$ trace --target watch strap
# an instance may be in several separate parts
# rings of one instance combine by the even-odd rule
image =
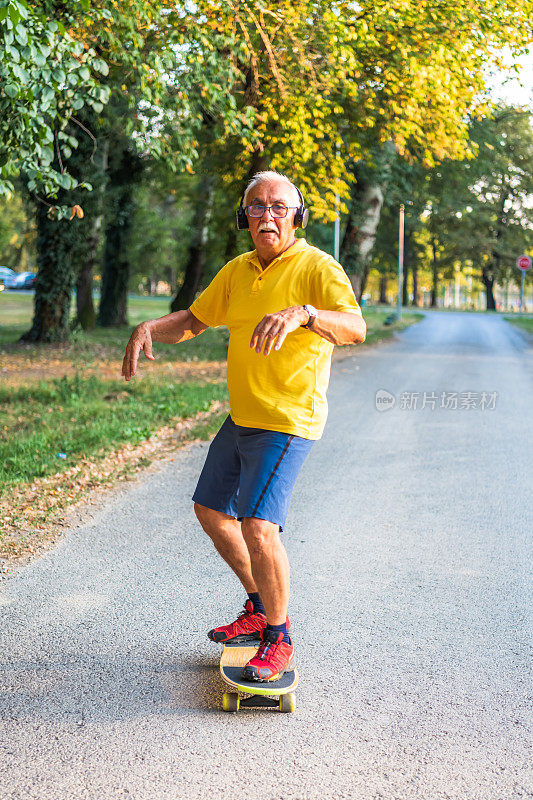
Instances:
[[[309,316],[308,322],[304,324],[300,327],[308,328],[312,328],[311,327],[314,322],[316,318],[316,309],[312,306],[305,304],[304,303],[303,308],[305,309]]]

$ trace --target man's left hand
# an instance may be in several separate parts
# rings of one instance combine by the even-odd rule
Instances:
[[[276,350],[280,349],[287,334],[298,329],[301,325],[306,323],[309,317],[303,306],[294,306],[266,316],[262,319],[256,327],[251,338],[250,347],[260,354],[263,349],[264,355],[269,355],[272,349]]]

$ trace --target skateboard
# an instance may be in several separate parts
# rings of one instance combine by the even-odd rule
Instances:
[[[276,708],[285,713],[294,712],[296,705],[296,700],[294,692],[298,683],[298,673],[296,669],[286,672],[277,680],[265,682],[247,681],[242,676],[242,668],[256,654],[260,641],[247,636],[237,638],[223,644],[220,662],[220,670],[223,680],[232,687],[233,691],[224,693],[222,699],[222,707],[224,711],[237,712],[240,708],[261,707],[269,707]]]

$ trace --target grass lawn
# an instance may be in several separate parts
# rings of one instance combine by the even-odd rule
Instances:
[[[14,485],[65,470],[82,458],[90,458],[128,442],[136,444],[149,437],[153,432],[173,419],[188,417],[207,410],[214,401],[224,401],[227,395],[225,384],[220,381],[174,383],[157,378],[125,383],[118,380],[104,380],[94,375],[86,376],[77,371],[72,377],[64,377],[13,388],[5,385],[0,387],[0,405],[2,409],[0,442],[0,496],[8,493]]]
[[[533,316],[505,316],[505,319],[511,323],[531,334],[533,334]]]
[[[18,345],[19,352],[23,352],[21,348],[39,357],[47,350],[54,352],[54,357],[85,365],[104,360],[122,360],[125,347],[134,326],[144,320],[163,316],[169,312],[170,298],[130,297],[128,306],[130,327],[124,328],[96,328],[91,332],[73,331],[70,345],[54,346],[42,346]],[[4,345],[15,345],[22,334],[30,328],[33,314],[33,294],[4,292],[0,293],[0,348],[5,349],[11,354],[15,351],[10,348],[3,348]],[[157,344],[157,352],[161,359],[173,361],[202,360],[220,360],[226,358],[228,335],[224,329],[207,329],[202,335],[177,347],[173,345]]]

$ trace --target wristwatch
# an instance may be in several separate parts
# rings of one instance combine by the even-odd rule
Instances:
[[[308,322],[300,326],[306,328],[311,328],[316,318],[318,313],[317,309],[313,306],[309,304],[305,304],[303,307],[309,316]]]

